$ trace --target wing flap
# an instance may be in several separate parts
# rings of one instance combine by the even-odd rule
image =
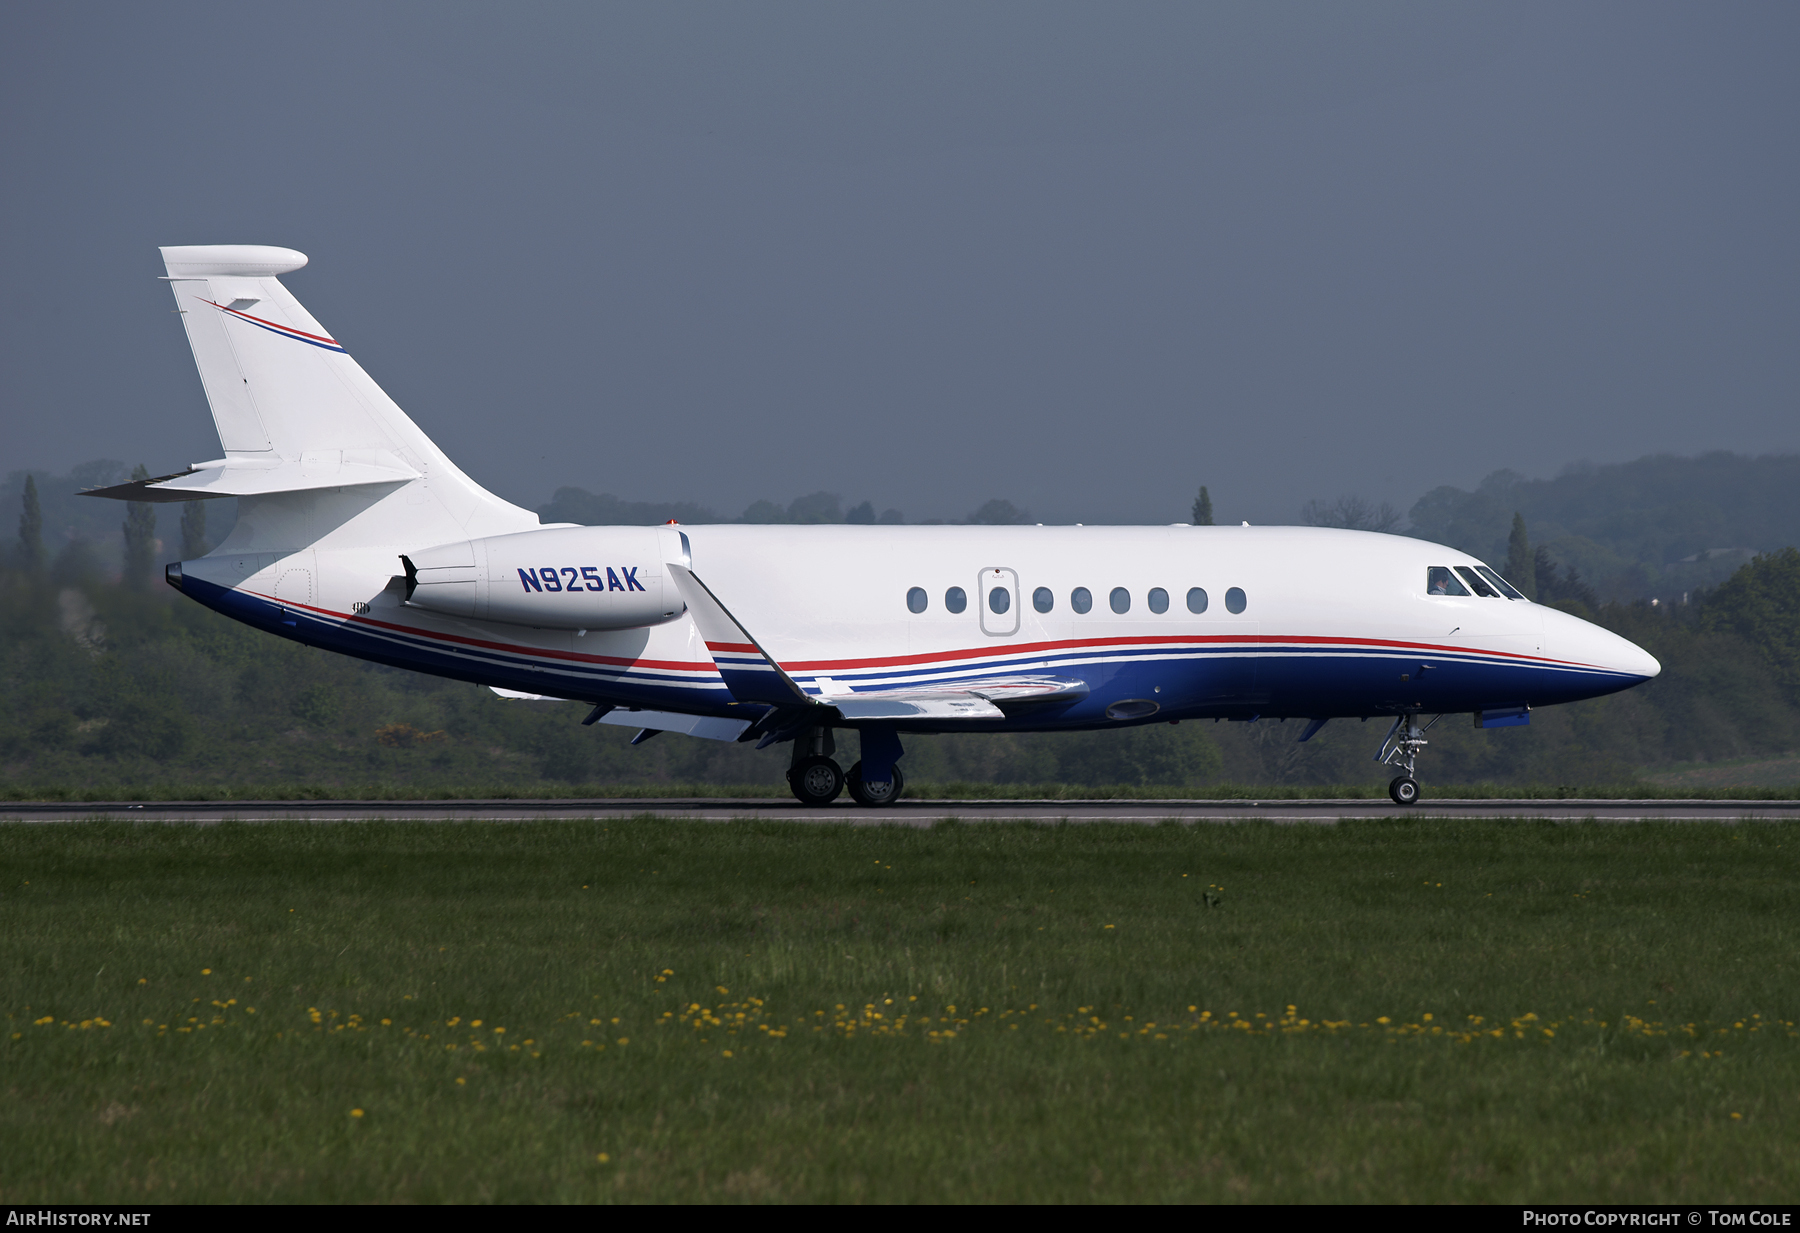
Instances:
[[[955,720],[997,720],[1005,718],[1005,712],[992,703],[969,692],[944,690],[928,692],[880,691],[828,697],[823,700],[847,721],[934,719]]]
[[[735,742],[749,726],[750,721],[657,711],[615,709],[599,717],[599,723],[657,731],[676,732],[705,739]]]
[[[934,682],[928,685],[827,694],[820,700],[838,710],[846,720],[907,719],[991,720],[1007,718],[1009,711],[1081,699],[1088,694],[1088,684],[1079,678],[1032,675],[1006,676]]]

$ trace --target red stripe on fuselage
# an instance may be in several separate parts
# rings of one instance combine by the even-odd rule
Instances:
[[[1109,647],[1124,651],[1137,647],[1241,644],[1368,647],[1394,651],[1418,651],[1457,655],[1479,655],[1520,662],[1609,671],[1599,666],[1520,653],[1371,638],[1259,635],[1178,635],[1064,640],[958,649],[912,655],[835,660],[801,661],[777,665],[787,672],[826,672],[836,670],[896,667],[994,657],[1015,658],[1036,654],[1046,657],[1060,652]],[[466,646],[572,662],[678,671],[718,672],[718,664],[708,661],[639,660],[532,647],[439,632],[381,621],[365,614],[350,614],[246,591],[277,605],[297,608],[344,621]],[[757,648],[749,644],[707,643],[709,650],[757,654]]]
[[[1006,648],[982,647],[900,656],[782,663],[787,671],[826,671],[835,669],[896,667],[995,656],[1011,657],[1049,654],[1096,647],[1225,644],[1268,644],[1368,647],[1404,651],[1420,651],[1459,655],[1478,655],[1568,667],[1593,668],[1586,664],[1512,652],[1391,640],[1347,637],[1258,635],[1180,635],[1079,639],[1016,644]]]

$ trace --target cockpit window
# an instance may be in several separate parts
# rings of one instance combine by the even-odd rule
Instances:
[[[1500,593],[1470,567],[1466,566],[1456,567],[1456,572],[1466,580],[1477,595],[1484,597],[1499,597]]]
[[[1434,566],[1428,568],[1427,594],[1437,596],[1466,596],[1470,593],[1447,567]]]
[[[1500,576],[1496,571],[1484,565],[1477,567],[1479,573],[1490,582],[1508,599],[1529,601],[1525,596]]]

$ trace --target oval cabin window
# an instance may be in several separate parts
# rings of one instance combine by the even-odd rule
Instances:
[[[1033,605],[1035,610],[1040,613],[1047,613],[1053,610],[1054,600],[1052,591],[1045,587],[1037,587],[1033,593]]]
[[[909,611],[915,614],[923,613],[929,604],[927,594],[923,588],[914,586],[908,590],[906,600]]]
[[[1131,597],[1129,591],[1121,586],[1110,591],[1109,602],[1112,611],[1116,614],[1124,614],[1129,611],[1131,604]]]
[[[1076,587],[1071,594],[1071,606],[1077,614],[1086,614],[1092,609],[1092,594],[1086,587]]]
[[[1206,613],[1208,605],[1208,596],[1206,591],[1199,587],[1193,587],[1188,590],[1186,597],[1187,608],[1191,613],[1198,614]]]
[[[1148,605],[1153,613],[1161,614],[1166,612],[1169,607],[1169,596],[1165,589],[1158,587],[1152,589],[1148,594],[1147,599]]]
[[[1247,607],[1247,598],[1245,593],[1241,588],[1233,587],[1226,592],[1226,606],[1229,612],[1236,614],[1242,613]]]
[[[967,604],[966,592],[961,587],[949,587],[945,594],[945,607],[952,613],[960,614],[965,611]]]

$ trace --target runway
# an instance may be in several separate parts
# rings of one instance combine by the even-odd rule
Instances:
[[[885,809],[862,809],[845,799],[827,808],[807,808],[781,798],[617,798],[569,800],[130,802],[0,802],[0,822],[45,824],[109,821],[215,824],[224,822],[557,821],[651,817],[692,819],[725,823],[756,820],[863,825],[931,826],[952,818],[965,823],[1206,823],[1261,822],[1326,825],[1354,819],[1402,820],[1503,818],[1563,822],[1697,821],[1723,823],[1800,819],[1800,801],[1562,799],[1558,800],[1458,799],[1426,800],[1405,809],[1382,799],[1240,801],[1192,800],[909,800]]]

